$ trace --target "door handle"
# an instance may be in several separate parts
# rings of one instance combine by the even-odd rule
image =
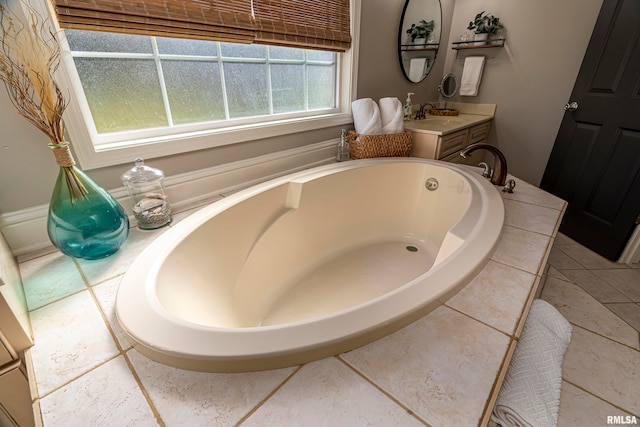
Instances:
[[[578,108],[578,103],[575,101],[565,104],[564,109],[565,111],[572,112],[576,111]]]

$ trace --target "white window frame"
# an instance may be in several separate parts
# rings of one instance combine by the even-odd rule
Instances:
[[[69,104],[64,114],[65,127],[79,165],[86,170],[127,163],[136,157],[154,158],[283,135],[331,127],[347,125],[353,122],[351,114],[351,103],[355,98],[356,91],[357,61],[360,9],[361,0],[351,0],[351,28],[352,40],[350,50],[337,56],[337,76],[336,99],[338,108],[318,111],[315,115],[301,117],[297,114],[284,114],[264,117],[229,120],[227,126],[213,128],[208,123],[98,135],[67,41],[62,30],[58,31],[62,51],[61,62],[56,78],[61,88],[69,97]],[[183,132],[175,133],[183,128]],[[51,8],[48,13],[54,13]]]

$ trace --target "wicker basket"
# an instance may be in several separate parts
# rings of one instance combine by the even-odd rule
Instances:
[[[394,134],[365,135],[357,133],[351,129],[348,133],[349,152],[352,159],[357,159],[381,157],[409,157],[412,147],[412,133],[408,131]]]

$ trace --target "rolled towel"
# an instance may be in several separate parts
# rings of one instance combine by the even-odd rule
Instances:
[[[400,133],[404,131],[403,106],[399,99],[394,97],[388,97],[379,99],[379,106],[382,126],[381,133],[386,134]]]
[[[379,106],[370,98],[363,98],[352,102],[352,115],[353,113],[355,131],[358,133],[367,135],[380,134],[382,129]]]
[[[482,76],[485,59],[485,56],[470,56],[465,58],[461,80],[460,93],[461,96],[477,96]]]
[[[508,369],[491,416],[492,421],[504,427],[549,427],[557,425],[562,379],[562,361],[571,338],[572,329],[570,324],[554,307],[542,300],[534,300]]]

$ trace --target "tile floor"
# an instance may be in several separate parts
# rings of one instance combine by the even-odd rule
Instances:
[[[121,277],[138,252],[164,231],[145,232],[133,229],[122,253],[103,263],[78,261],[53,253],[22,261],[21,268],[36,337],[48,337],[50,343],[37,342],[39,347],[59,350],[44,352],[32,351],[35,366],[43,369],[62,358],[68,358],[65,370],[38,376],[35,405],[41,412],[45,426],[65,425],[81,409],[86,425],[159,425],[181,425],[188,418],[191,425],[235,425],[239,418],[242,425],[273,425],[278,413],[297,410],[286,405],[286,392],[314,394],[314,390],[294,386],[305,376],[311,376],[321,383],[330,384],[333,395],[309,396],[319,402],[315,410],[322,412],[329,401],[333,410],[326,425],[343,425],[349,414],[367,414],[367,420],[351,418],[351,422],[369,421],[374,425],[389,425],[387,420],[394,419],[398,426],[424,424],[384,397],[369,393],[358,408],[340,406],[351,399],[342,393],[359,393],[357,387],[340,387],[340,381],[369,388],[339,357],[298,367],[275,370],[252,376],[215,374],[215,381],[197,382],[197,388],[188,380],[172,383],[171,368],[155,364],[131,348],[112,313],[115,293]],[[564,236],[558,235],[549,259],[550,269],[541,297],[555,306],[574,326],[573,338],[565,357],[559,426],[605,426],[608,416],[640,415],[640,265],[627,266],[609,262]],[[77,343],[65,327],[54,321],[61,309],[76,332],[79,325],[91,331],[90,338]],[[341,372],[338,377],[322,378],[321,363],[335,365],[330,371]],[[178,398],[170,407],[162,403],[168,397],[157,391],[168,387]],[[65,287],[37,286],[33,279],[69,284]],[[251,412],[274,387],[269,404]],[[110,408],[109,412],[90,410],[93,405]],[[115,340],[104,340],[104,334],[115,336]],[[186,376],[196,377],[203,374],[186,372]],[[41,294],[36,289],[50,289]],[[214,402],[210,395],[220,396]],[[278,388],[284,382],[288,387]]]
[[[549,269],[547,279],[542,289],[541,298],[554,305],[573,326],[572,340],[565,356],[563,367],[563,382],[558,426],[601,426],[614,424],[612,420],[607,421],[607,416],[634,416],[640,422],[640,264],[629,265],[612,263],[559,233],[556,239],[549,258]]]

